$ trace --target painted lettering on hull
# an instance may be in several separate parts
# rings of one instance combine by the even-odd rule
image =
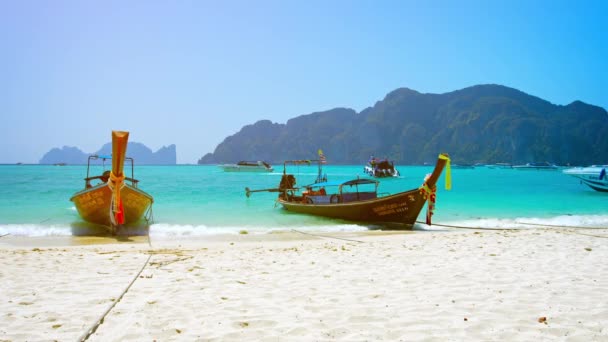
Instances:
[[[390,215],[398,213],[403,213],[408,211],[408,208],[407,203],[403,202],[399,202],[401,203],[393,203],[377,206],[373,208],[372,209],[375,214],[379,216],[383,216]]]
[[[400,213],[404,213],[408,212],[409,208],[407,202],[416,202],[416,196],[412,195],[408,195],[406,201],[402,202],[391,203],[377,206],[371,209],[376,215],[381,216],[392,215]]]
[[[78,200],[79,206],[83,211],[87,212],[93,210],[97,208],[106,206],[105,194],[101,191],[96,191],[87,193],[80,196]]]

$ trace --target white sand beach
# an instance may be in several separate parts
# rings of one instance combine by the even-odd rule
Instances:
[[[116,304],[90,336],[89,341],[490,341],[608,341],[608,230],[531,229],[527,230],[455,230],[382,233],[376,232],[308,235],[295,232],[259,235],[239,235],[153,240],[149,246],[146,236],[128,239],[38,238],[1,237],[0,245],[0,341],[74,341],[85,335],[112,305]],[[133,280],[132,286],[119,298]]]

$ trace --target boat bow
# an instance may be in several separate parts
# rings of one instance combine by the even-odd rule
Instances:
[[[129,133],[122,131],[112,131],[112,169],[108,181],[108,185],[112,192],[112,209],[111,220],[113,225],[119,225],[124,223],[124,209],[121,198],[121,190],[124,185],[124,180],[125,178],[123,170]]]

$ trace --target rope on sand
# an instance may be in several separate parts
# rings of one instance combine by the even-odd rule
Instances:
[[[334,239],[348,241],[361,243],[365,243],[365,241],[356,240],[330,236],[314,234],[292,229],[293,232],[296,232],[302,234],[307,235],[324,238]]]
[[[481,227],[463,226],[442,224],[438,224],[434,223],[433,226],[438,226],[443,227],[463,229],[478,230],[507,231],[511,231],[526,230],[526,228],[495,228]],[[593,227],[571,226],[540,224],[521,222],[517,222],[520,224],[536,226],[540,226],[565,229],[608,229],[608,228],[604,227]],[[324,235],[308,233],[294,229],[291,231],[306,235],[324,238],[342,240],[356,242],[360,243],[364,243],[365,241],[350,239]],[[608,238],[607,236],[602,236],[582,233],[576,232],[572,232],[572,234],[584,235],[589,236],[601,238]],[[420,221],[416,221],[416,223],[426,224],[426,222]]]
[[[575,226],[569,226],[559,225],[541,224],[529,223],[521,222],[521,224],[529,225],[542,226],[550,227],[563,228],[567,228],[586,229],[608,229],[608,227],[595,227]]]
[[[608,229],[608,227],[596,227],[574,226],[558,225],[542,224],[522,222],[515,222],[518,224],[528,225],[535,226],[549,227],[567,229]],[[439,224],[433,223],[432,226],[438,226],[454,228],[470,229],[487,230],[522,230],[527,228],[494,228],[482,227],[462,226]],[[421,221],[416,221],[416,223],[426,224],[425,222]]]
[[[601,238],[608,238],[608,236],[603,236],[599,235],[589,234],[572,231],[559,231],[560,233],[567,234],[572,234],[588,236],[592,237]]]
[[[494,230],[505,231],[516,230],[520,230],[523,228],[487,228],[481,227],[463,226],[451,225],[439,224],[433,223],[432,226],[437,226],[453,228],[467,229],[480,230]],[[416,223],[426,224],[426,222],[420,221],[416,221]]]
[[[93,334],[94,334],[98,327],[104,322],[105,318],[109,313],[123,297],[129,290],[130,288],[138,278],[148,264],[153,254],[150,254],[143,265],[139,271],[120,295],[106,310],[96,322],[81,336],[76,340],[82,342],[87,340]],[[148,232],[148,242],[150,247],[152,247],[149,235]]]
[[[608,236],[595,235],[591,234],[582,233],[574,231],[569,232],[564,230],[569,229],[596,229],[601,230],[608,229],[608,227],[595,227],[573,226],[543,224],[529,223],[523,222],[517,222],[520,224],[545,227],[556,228],[556,230],[562,233],[581,235],[600,238],[608,238]],[[484,230],[510,231],[525,230],[527,228],[494,228],[478,227],[462,226],[439,224],[432,224],[438,226],[463,229]],[[421,221],[415,221],[418,223],[426,223]]]

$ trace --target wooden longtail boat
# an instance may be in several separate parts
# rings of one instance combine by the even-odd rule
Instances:
[[[123,225],[128,225],[140,221],[151,208],[153,201],[153,197],[138,188],[138,180],[133,178],[133,159],[125,156],[129,132],[112,131],[112,156],[103,156],[93,155],[88,158],[87,175],[85,179],[85,189],[74,194],[70,199],[74,203],[79,214],[85,221],[107,227],[113,235]],[[101,175],[90,177],[89,172],[91,161],[99,159],[105,160],[112,158],[112,171],[106,171]],[[125,177],[123,170],[125,159],[131,162],[131,177]],[[99,180],[100,184],[92,185],[91,181]]]
[[[286,210],[298,213],[369,223],[391,224],[389,228],[406,229],[412,227],[428,199],[429,204],[426,223],[430,224],[435,202],[436,183],[447,163],[448,166],[446,181],[446,188],[450,188],[449,159],[448,154],[440,154],[433,172],[424,181],[421,187],[391,195],[379,196],[377,190],[379,182],[373,179],[356,179],[343,182],[319,182],[300,188],[295,188],[295,176],[286,173],[285,166],[279,189],[252,190],[246,189],[248,196],[251,192],[260,191],[279,192],[278,201]],[[331,188],[338,189],[332,192]]]

